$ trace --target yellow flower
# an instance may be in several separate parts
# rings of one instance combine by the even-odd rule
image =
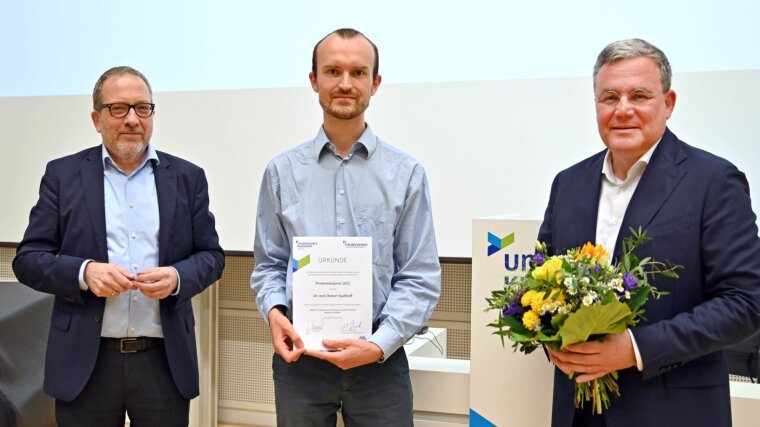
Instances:
[[[536,330],[540,324],[540,320],[539,316],[536,312],[531,310],[524,313],[522,321],[525,327],[530,330]]]
[[[553,277],[559,285],[563,276],[562,267],[562,260],[556,257],[552,257],[544,262],[544,264],[534,269],[532,275],[534,279],[539,280],[550,281]]]
[[[581,249],[575,258],[576,261],[580,260],[586,255],[588,255],[590,259],[594,259],[596,256],[596,262],[601,264],[605,264],[609,259],[609,254],[602,245],[598,245],[594,246],[588,241]]]
[[[559,289],[553,289],[547,301],[551,301],[554,296],[557,295],[556,299],[553,301],[564,302],[565,300],[565,294]]]
[[[533,290],[528,290],[522,297],[520,302],[523,307],[531,307],[536,311],[535,304],[539,304],[542,299],[540,292]]]
[[[527,291],[522,297],[520,301],[523,307],[530,307],[534,312],[539,312],[546,303],[552,302],[555,295],[560,294],[556,297],[556,301],[563,302],[565,301],[565,295],[558,289],[554,289],[547,298],[544,298],[545,292],[541,291],[531,290]]]

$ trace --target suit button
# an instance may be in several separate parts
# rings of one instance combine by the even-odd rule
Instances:
[[[101,319],[102,318],[98,315],[95,315],[93,319],[95,323],[100,323]]]

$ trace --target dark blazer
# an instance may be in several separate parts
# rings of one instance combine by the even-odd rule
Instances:
[[[616,259],[620,258],[622,238],[630,235],[629,228],[644,227],[653,241],[637,249],[637,254],[684,265],[678,280],[655,277],[654,286],[671,294],[647,303],[644,320],[632,330],[644,363],[644,372],[639,372],[635,367],[621,371],[619,380],[621,395],[604,414],[608,426],[729,426],[731,422],[728,373],[721,349],[749,337],[760,329],[760,241],[745,175],[726,160],[687,145],[667,129],[635,191],[624,217],[614,253]],[[538,238],[548,244],[550,252],[559,253],[595,239],[602,166],[605,155],[603,151],[559,173],[553,183],[549,202]],[[571,426],[573,417],[573,384],[558,368],[555,372],[552,427]]]
[[[41,183],[38,202],[31,210],[29,224],[13,262],[13,270],[19,281],[39,291],[55,295],[55,299],[47,348],[44,390],[54,398],[70,401],[77,397],[89,379],[98,354],[105,300],[79,288],[78,277],[81,265],[87,258],[99,262],[108,262],[105,219],[103,165],[100,146],[49,162]],[[221,277],[225,259],[215,228],[215,220],[209,209],[208,186],[203,169],[179,158],[158,151],[159,164],[154,169],[160,217],[159,236],[159,266],[175,266],[180,276],[180,294],[160,300],[160,313],[167,356],[172,376],[180,393],[189,400],[199,394],[198,372],[193,313],[190,299]]]

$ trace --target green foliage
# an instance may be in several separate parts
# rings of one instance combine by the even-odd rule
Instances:
[[[630,308],[623,303],[616,300],[607,304],[601,304],[581,307],[569,316],[560,329],[559,334],[562,338],[562,349],[568,345],[581,342],[586,342],[591,335],[602,335],[620,333],[626,329],[626,321],[631,314]]]

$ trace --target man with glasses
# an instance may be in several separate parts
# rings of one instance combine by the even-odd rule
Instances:
[[[190,299],[220,278],[225,263],[209,205],[206,177],[201,167],[154,149],[151,140],[155,107],[147,77],[131,67],[114,67],[103,74],[94,87],[92,120],[103,144],[50,162],[41,181],[38,203],[32,208],[29,224],[13,262],[14,273],[21,282],[37,290],[55,295],[47,351],[44,390],[56,399],[56,416],[59,426],[124,426],[126,412],[135,426],[187,426],[190,400],[199,394],[198,373],[193,314]]]
[[[653,285],[668,295],[644,305],[646,319],[628,330],[597,340],[567,346],[563,351],[550,351],[552,362],[556,363],[552,427],[589,426],[731,426],[728,372],[721,349],[750,337],[760,329],[760,242],[746,176],[728,161],[682,142],[666,125],[674,110],[677,95],[671,88],[671,67],[663,51],[643,40],[631,39],[611,43],[600,52],[593,73],[594,91],[598,131],[607,149],[556,175],[539,237],[556,254],[591,240],[604,245],[617,260],[622,256],[621,240],[630,234],[629,229],[643,227],[652,241],[637,248],[637,255],[682,265],[678,280],[657,276]],[[613,371],[619,371],[620,398],[611,398],[611,406],[601,415],[593,414],[589,401],[581,409],[573,408],[574,382],[587,382]]]

